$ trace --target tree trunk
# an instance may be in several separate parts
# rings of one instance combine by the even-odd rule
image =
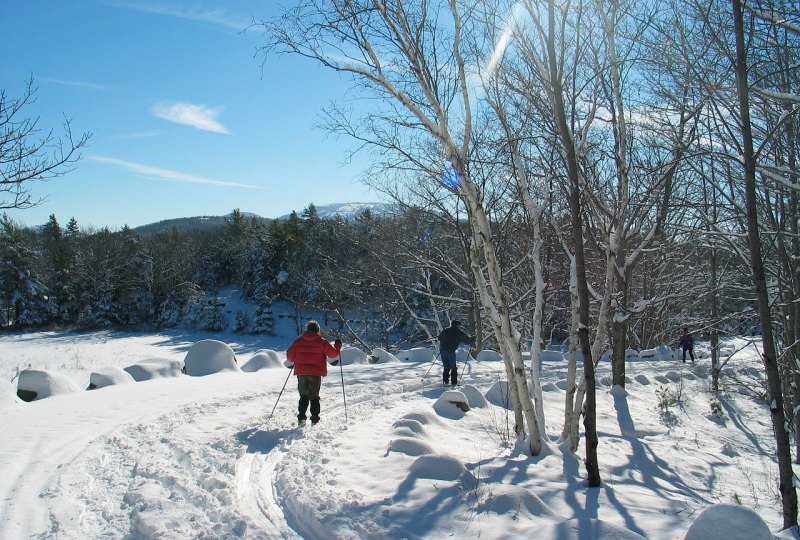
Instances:
[[[580,414],[580,408],[575,412],[576,376],[577,372],[576,351],[579,323],[579,302],[577,294],[577,281],[574,257],[570,257],[570,279],[571,323],[569,343],[569,349],[567,357],[568,366],[567,377],[567,385],[565,399],[565,417],[561,437],[562,441],[570,438],[570,447],[573,452],[577,449],[578,443],[577,432],[572,439],[573,430],[572,425],[578,426],[578,421],[574,418],[575,414]]]
[[[538,455],[541,451],[541,439],[537,416],[528,386],[526,372],[520,348],[521,336],[512,324],[510,311],[505,289],[502,283],[502,275],[497,259],[489,221],[480,203],[475,189],[461,163],[455,158],[452,166],[460,173],[463,180],[458,186],[467,205],[471,220],[475,246],[480,246],[482,258],[486,265],[488,284],[491,295],[483,293],[484,307],[490,310],[495,319],[497,339],[505,344],[505,352],[510,360],[512,369],[512,377],[508,382],[516,386],[520,406],[528,429],[529,447],[532,455]]]
[[[772,320],[762,254],[758,218],[756,190],[756,162],[750,118],[748,71],[743,14],[740,0],[732,0],[736,47],[735,70],[742,138],[742,157],[745,189],[747,234],[751,263],[752,278],[755,289],[762,335],[763,359],[770,397],[770,408],[776,442],[779,472],[779,487],[782,503],[783,524],[786,528],[797,525],[797,495],[793,482],[792,460],[783,401],[781,378],[777,363],[776,349],[772,326]]]
[[[597,455],[598,439],[596,425],[595,375],[589,340],[590,309],[589,300],[589,289],[586,274],[583,240],[583,228],[582,207],[580,197],[581,187],[579,167],[573,138],[566,119],[561,79],[556,58],[555,43],[555,32],[556,26],[554,0],[549,0],[548,5],[548,62],[553,95],[554,113],[558,135],[566,155],[567,171],[569,182],[569,203],[570,209],[579,305],[579,323],[578,334],[582,352],[586,385],[584,413],[584,423],[586,442],[586,454],[584,459],[589,487],[598,487],[601,483]]]

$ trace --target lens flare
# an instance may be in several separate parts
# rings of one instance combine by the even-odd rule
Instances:
[[[448,188],[453,189],[457,189],[461,182],[462,177],[460,172],[454,168],[451,168],[442,173],[442,181]]]

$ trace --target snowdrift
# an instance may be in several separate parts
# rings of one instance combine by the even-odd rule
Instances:
[[[234,353],[230,346],[220,341],[209,339],[196,342],[188,351],[184,360],[185,374],[192,376],[203,376],[226,371],[242,371],[239,367]]]

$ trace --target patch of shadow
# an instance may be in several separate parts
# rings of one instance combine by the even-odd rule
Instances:
[[[247,453],[268,453],[286,439],[292,435],[293,430],[265,430],[254,428],[237,433],[236,437],[237,441],[247,447]]]

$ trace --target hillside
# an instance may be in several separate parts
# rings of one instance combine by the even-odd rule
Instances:
[[[181,232],[200,232],[212,230],[224,225],[231,215],[231,214],[220,216],[198,216],[169,219],[137,227],[133,230],[144,236],[153,236],[165,231],[175,229]],[[325,219],[340,217],[346,220],[357,219],[366,209],[378,215],[390,212],[394,205],[388,203],[368,202],[366,203],[338,203],[316,206],[319,217]],[[261,220],[269,223],[274,218],[266,218],[250,212],[241,212],[244,216]],[[290,218],[291,212],[274,219],[283,220]],[[303,213],[303,209],[295,209],[299,216]]]

